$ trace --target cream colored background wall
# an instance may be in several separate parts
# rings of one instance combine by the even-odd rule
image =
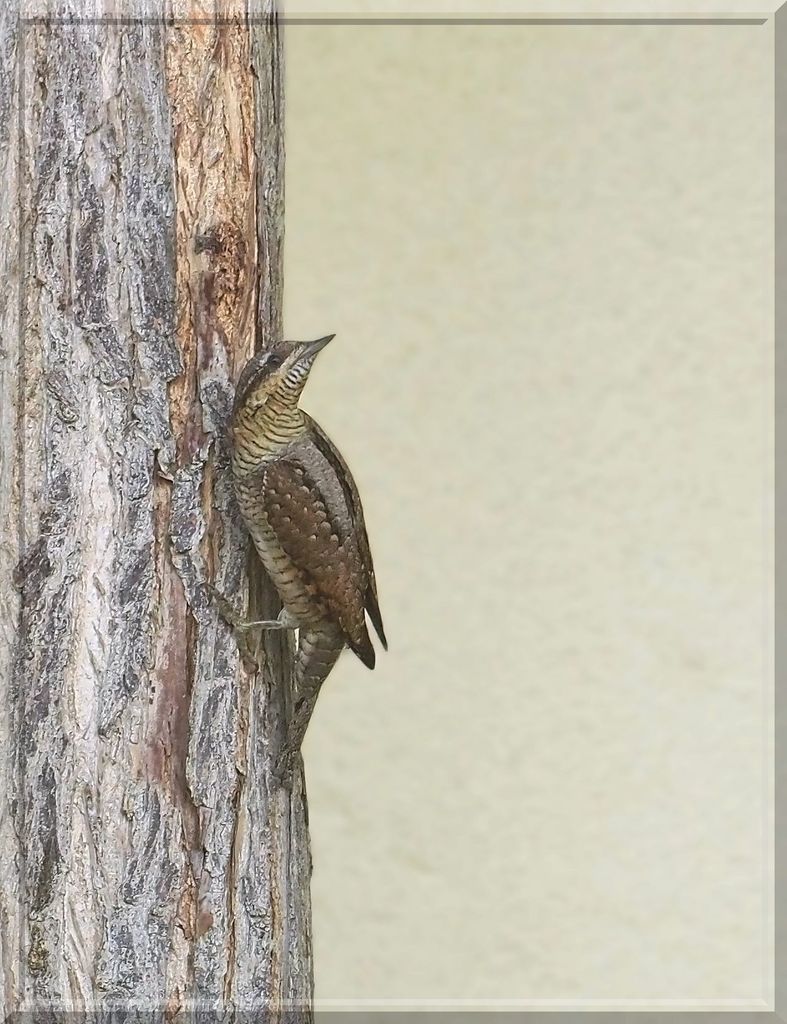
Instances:
[[[772,27],[766,26],[287,26],[287,147],[286,326],[292,338],[338,332],[317,365],[304,402],[347,454],[364,497],[391,649],[372,675],[346,654],[322,696],[306,746],[313,847],[316,978],[318,1000],[532,1001],[761,1006],[770,993],[768,694],[772,382]]]

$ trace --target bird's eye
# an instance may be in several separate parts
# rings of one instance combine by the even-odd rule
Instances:
[[[266,369],[274,370],[280,367],[283,361],[283,357],[281,353],[275,352],[271,352],[266,361]]]

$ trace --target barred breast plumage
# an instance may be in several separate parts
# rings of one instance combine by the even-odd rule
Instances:
[[[315,343],[282,343],[250,361],[239,380],[233,419],[233,472],[238,503],[256,550],[290,617],[301,627],[296,665],[296,721],[292,724],[290,748],[300,744],[318,690],[345,644],[370,668],[374,668],[375,654],[365,621],[367,612],[384,647],[386,641],[379,609],[375,575],[359,494],[349,469],[334,445],[316,422],[298,408],[297,402],[315,354],[329,338]]]

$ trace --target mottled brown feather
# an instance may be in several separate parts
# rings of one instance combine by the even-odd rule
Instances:
[[[317,422],[304,412],[304,417],[308,424],[315,444],[336,473],[337,478],[341,481],[357,538],[358,550],[364,566],[367,584],[364,596],[364,604],[377,634],[383,646],[387,651],[387,643],[378,600],[376,580],[371,552],[359,493],[349,468],[339,451]]]
[[[338,625],[353,650],[369,668],[374,667],[374,653],[364,619],[364,604],[369,585],[368,574],[355,537],[334,520],[319,487],[303,466],[295,461],[279,459],[266,465],[263,473],[261,498],[266,516],[284,551],[301,577],[306,592],[322,605],[327,618]]]

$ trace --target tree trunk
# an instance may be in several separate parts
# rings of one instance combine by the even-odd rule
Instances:
[[[39,0],[25,21],[7,0],[0,15],[0,278],[0,445],[0,684],[8,689],[0,701],[5,801],[0,826],[0,904],[5,1012],[39,1010],[269,1011],[275,1020],[287,1006],[311,1013],[310,860],[302,779],[286,794],[270,775],[290,696],[291,642],[279,632],[265,635],[253,666],[206,594],[210,580],[245,613],[249,546],[235,507],[229,477],[226,428],[236,374],[257,343],[281,329],[282,115],[280,38],[269,9],[239,12],[221,0],[175,1],[166,25],[138,0]],[[273,618],[279,609],[269,584],[253,574],[252,615]]]

